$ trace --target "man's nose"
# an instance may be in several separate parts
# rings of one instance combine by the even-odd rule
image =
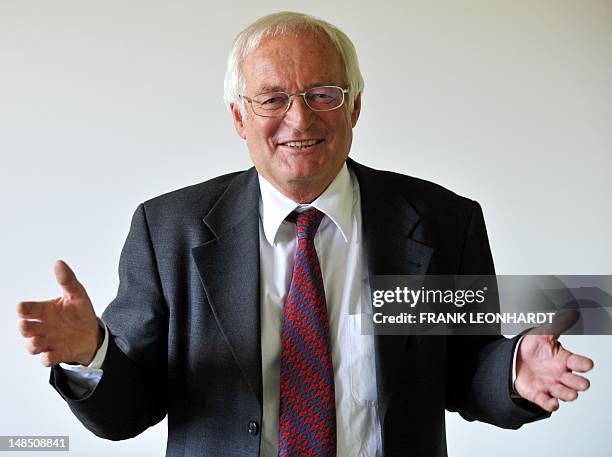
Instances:
[[[291,105],[285,115],[284,120],[294,128],[301,131],[306,131],[312,125],[316,118],[316,114],[307,106],[303,97],[304,96],[296,95],[292,97]]]

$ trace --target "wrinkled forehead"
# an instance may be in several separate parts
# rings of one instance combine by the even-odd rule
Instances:
[[[318,85],[344,85],[346,81],[343,61],[335,45],[325,33],[307,30],[274,36],[267,36],[262,39],[259,44],[242,62],[241,67],[246,91],[252,94],[273,90],[294,91],[300,91]]]

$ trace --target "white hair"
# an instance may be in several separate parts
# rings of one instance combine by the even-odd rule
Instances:
[[[349,112],[353,111],[355,98],[363,91],[364,83],[359,67],[358,60],[354,45],[346,34],[333,25],[323,20],[309,15],[292,12],[279,12],[262,17],[250,25],[237,35],[228,56],[224,85],[224,99],[227,106],[231,109],[230,104],[234,103],[239,106],[243,117],[246,117],[246,107],[240,96],[245,92],[245,83],[241,67],[244,60],[248,55],[256,50],[264,38],[280,36],[305,30],[323,34],[329,38],[336,48],[344,65],[345,74],[349,90],[347,101]]]

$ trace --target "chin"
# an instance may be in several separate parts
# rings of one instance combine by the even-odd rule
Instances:
[[[317,163],[299,163],[288,167],[283,171],[289,181],[301,182],[321,179],[325,174],[325,168]]]

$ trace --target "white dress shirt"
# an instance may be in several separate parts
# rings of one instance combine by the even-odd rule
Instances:
[[[340,172],[324,192],[309,205],[300,205],[285,197],[260,175],[260,210],[259,243],[260,249],[261,333],[263,389],[263,414],[260,453],[261,457],[274,457],[278,456],[279,385],[282,311],[289,286],[297,242],[295,224],[286,222],[285,218],[294,210],[301,211],[314,207],[325,214],[314,240],[321,268],[328,311],[332,357],[334,370],[337,430],[337,456],[376,457],[381,455],[380,423],[377,414],[377,397],[373,335],[361,335],[362,283],[367,274],[363,252],[360,195],[357,181],[344,164]],[[69,385],[75,394],[82,395],[94,389],[103,374],[101,368],[108,345],[108,332],[106,328],[104,342],[90,365],[86,367],[60,364],[65,369]]]

